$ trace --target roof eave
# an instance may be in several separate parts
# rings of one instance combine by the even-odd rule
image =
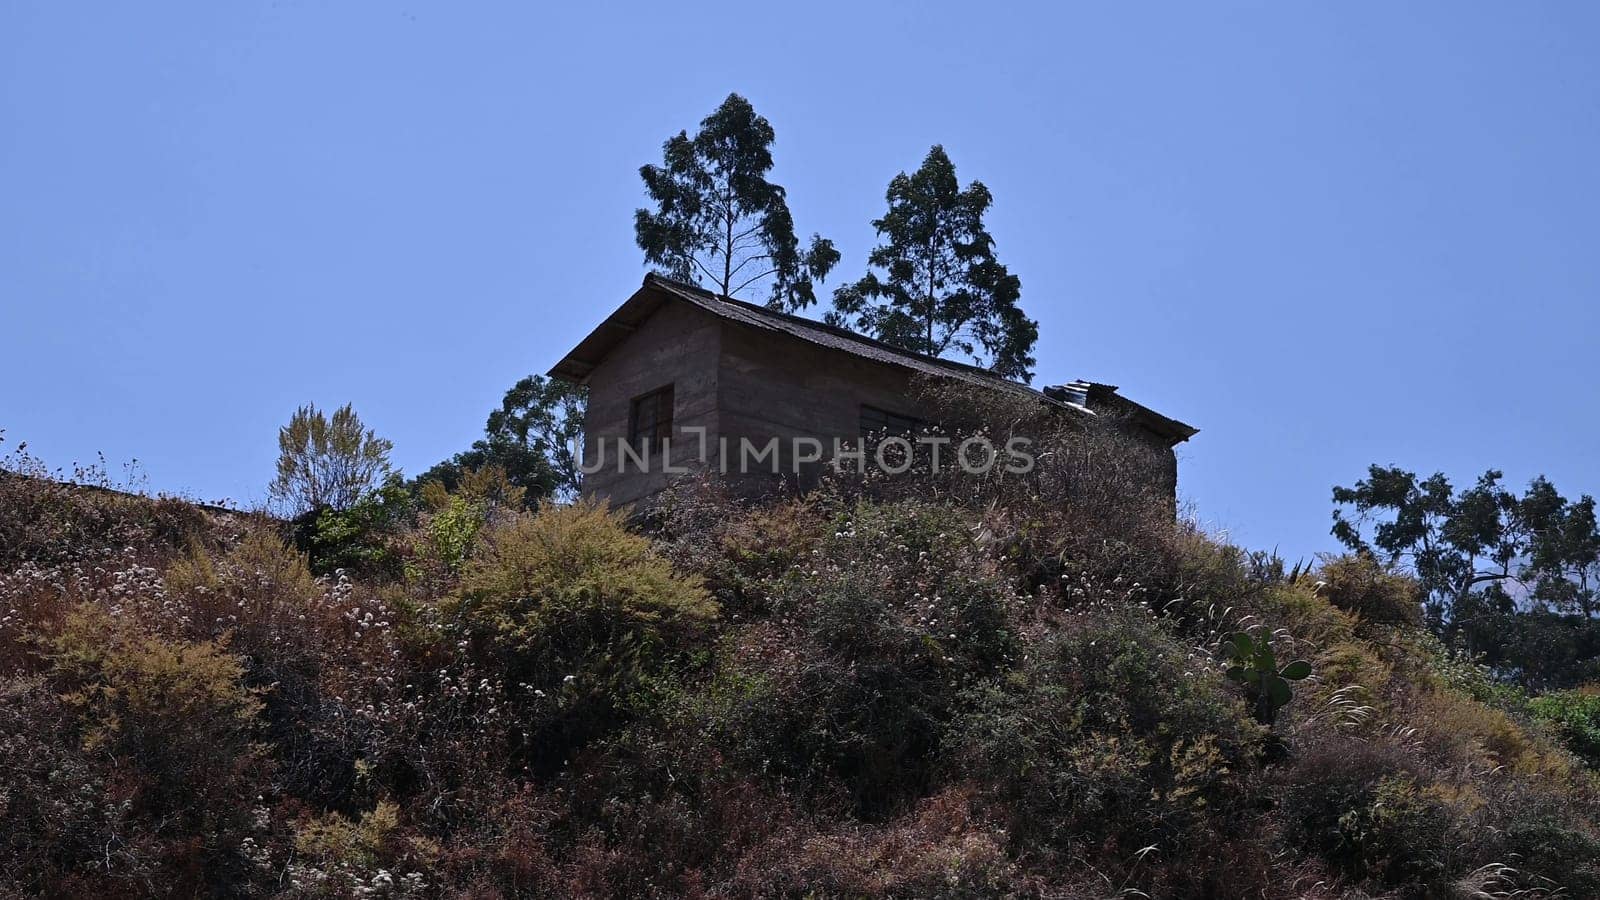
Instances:
[[[584,384],[590,375],[614,349],[630,336],[669,299],[647,276],[642,286],[637,290],[548,371],[547,376],[576,384]]]
[[[683,300],[734,324],[771,330],[833,350],[851,353],[916,373],[945,375],[996,389],[1005,388],[1081,413],[1096,415],[1091,408],[1052,398],[1036,388],[1001,377],[979,367],[911,352],[845,329],[714,294],[701,288],[648,272],[639,289],[548,371],[550,377],[583,385],[605,358],[671,299]],[[1118,393],[1115,386],[1079,380],[1075,383],[1090,393],[1112,397],[1133,410],[1140,424],[1175,446],[1197,435],[1199,429],[1162,415]],[[832,341],[793,333],[769,320],[790,321],[806,329],[824,332],[877,352],[869,353],[837,347]],[[749,320],[754,316],[767,320],[758,324]]]

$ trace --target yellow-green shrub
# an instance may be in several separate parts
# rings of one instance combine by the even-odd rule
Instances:
[[[1285,628],[1299,641],[1308,641],[1318,647],[1330,646],[1338,642],[1349,640],[1353,632],[1354,618],[1315,593],[1302,576],[1301,581],[1266,586],[1257,597],[1254,605],[1265,618],[1277,627]]]
[[[318,592],[305,555],[287,545],[282,538],[270,529],[253,529],[218,558],[199,545],[191,546],[190,552],[167,567],[163,577],[169,595],[183,602],[191,620],[202,629],[218,616],[234,616],[258,625],[278,612],[291,611],[297,616]]]
[[[298,852],[322,863],[346,863],[354,866],[365,867],[375,864],[386,854],[399,825],[399,808],[393,803],[379,802],[374,809],[363,812],[356,821],[335,812],[302,824],[295,833],[295,845]]]
[[[487,529],[463,575],[460,593],[440,604],[449,640],[472,646],[470,659],[502,676],[524,718],[532,752],[545,765],[559,764],[570,750],[621,721],[638,703],[651,675],[689,646],[689,639],[718,613],[698,578],[680,575],[640,537],[627,531],[621,516],[602,505],[585,504],[568,507],[545,506],[533,515],[520,515]]]
[[[602,505],[582,504],[567,507],[547,506],[532,516],[520,516],[485,533],[483,550],[466,570],[461,596],[446,606],[504,650],[521,654],[557,637],[553,630],[575,618],[602,618],[610,628],[626,631],[708,621],[718,612],[697,578],[675,574],[669,563],[655,554],[647,540],[628,531],[621,516]]]
[[[1319,573],[1323,593],[1334,606],[1349,611],[1367,623],[1413,625],[1420,623],[1420,595],[1416,581],[1385,567],[1372,557],[1364,555],[1344,555],[1324,560]]]
[[[1317,671],[1323,683],[1333,690],[1350,685],[1360,685],[1373,692],[1383,689],[1392,675],[1391,667],[1375,654],[1366,643],[1347,641],[1334,644],[1319,654],[1314,660]]]
[[[136,809],[185,833],[220,828],[225,822],[236,822],[246,813],[265,775],[265,759],[255,740],[255,720],[261,706],[256,693],[243,685],[243,664],[219,643],[173,641],[146,635],[91,606],[74,611],[51,642],[51,678],[68,706],[76,710],[79,733],[85,752],[114,760],[116,766],[132,774]]]
[[[1573,767],[1568,757],[1552,752],[1552,748],[1526,731],[1503,711],[1452,692],[1428,690],[1422,693],[1417,705],[1417,723],[1436,750],[1475,767],[1488,768],[1503,766],[1516,773],[1564,778],[1571,774]]]

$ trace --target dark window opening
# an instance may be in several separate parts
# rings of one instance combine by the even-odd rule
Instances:
[[[921,429],[922,423],[914,418],[893,413],[863,404],[860,414],[860,431],[862,437],[911,436]]]
[[[674,392],[671,384],[633,399],[631,407],[629,430],[629,443],[645,453],[652,452],[671,436],[674,407]]]

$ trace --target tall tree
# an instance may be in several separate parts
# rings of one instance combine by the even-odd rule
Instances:
[[[1381,553],[1389,562],[1407,567],[1416,575],[1426,594],[1430,620],[1443,625],[1473,592],[1516,577],[1515,564],[1524,551],[1525,537],[1517,521],[1518,500],[1499,483],[1502,474],[1492,470],[1481,476],[1473,487],[1459,493],[1441,472],[1424,479],[1402,468],[1370,466],[1368,476],[1351,487],[1334,487],[1333,535],[1354,552]]]
[[[578,492],[580,476],[574,448],[582,429],[586,404],[586,388],[532,374],[516,383],[504,395],[501,406],[488,414],[484,436],[467,449],[429,469],[415,480],[418,486],[434,480],[455,491],[469,473],[492,465],[503,468],[511,485],[524,489],[524,501],[531,506],[546,497],[570,498]]]
[[[1354,486],[1334,488],[1333,534],[1351,550],[1378,555],[1413,572],[1425,591],[1427,620],[1438,633],[1528,684],[1570,683],[1595,674],[1594,648],[1600,633],[1600,534],[1593,497],[1567,500],[1543,477],[1534,479],[1521,497],[1501,484],[1502,473],[1490,469],[1469,488],[1457,490],[1442,473],[1423,478],[1401,468],[1374,466]]]
[[[729,297],[766,285],[769,289],[767,306],[792,312],[816,302],[813,281],[822,281],[838,261],[839,254],[831,242],[813,233],[808,248],[800,248],[783,188],[766,180],[772,165],[773,128],[744,97],[731,93],[718,109],[702,121],[694,137],[682,131],[663,144],[663,165],[644,165],[639,172],[656,210],[638,209],[635,216],[636,239],[647,263],[668,276],[696,283]]]
[[[275,478],[268,487],[270,496],[293,516],[319,509],[348,510],[379,485],[390,470],[388,456],[394,445],[366,428],[349,403],[335,411],[330,417],[312,403],[296,410],[289,423],[280,429],[278,439],[280,451]]]
[[[1031,382],[1038,325],[1019,309],[1020,280],[995,258],[994,241],[983,225],[983,216],[992,204],[992,194],[977,180],[962,190],[953,164],[942,147],[935,144],[916,173],[896,175],[887,189],[888,212],[872,224],[884,242],[872,250],[868,264],[884,272],[869,271],[862,279],[835,292],[831,323],[851,326],[900,347],[936,357],[958,351],[1003,376]],[[980,347],[988,360],[979,359]]]

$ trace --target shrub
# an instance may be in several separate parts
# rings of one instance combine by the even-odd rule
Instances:
[[[110,784],[83,751],[75,729],[75,711],[62,700],[59,692],[42,678],[0,679],[0,857],[7,862],[0,870],[0,896],[43,896],[73,873],[104,867],[124,878],[149,876],[154,867],[127,821],[128,808],[113,795]],[[83,884],[84,888],[108,895],[114,890],[107,884]]]
[[[339,814],[330,814],[303,824],[296,832],[295,846],[300,853],[324,863],[353,863],[365,867],[375,864],[383,856],[388,854],[394,833],[398,829],[399,810],[394,804],[385,802],[364,813],[355,822]]]
[[[822,539],[826,523],[818,502],[808,499],[779,503],[754,509],[745,514],[727,517],[711,529],[711,537],[716,542],[715,551],[701,566],[709,574],[708,583],[730,610],[757,613],[767,612],[776,581],[807,561]]]
[[[1587,809],[1577,805],[1572,794],[1553,789],[1548,785],[1513,781],[1504,792],[1492,798],[1496,827],[1487,833],[1497,838],[1494,858],[1514,859],[1521,875],[1520,882],[1534,889],[1564,888],[1572,897],[1600,896],[1600,835],[1594,827],[1594,807],[1591,799]]]
[[[207,804],[185,804],[185,798],[221,793],[248,780],[260,762],[253,738],[255,716],[261,708],[257,695],[242,684],[245,670],[240,661],[216,643],[180,643],[142,635],[90,606],[72,614],[51,643],[52,680],[64,690],[64,700],[79,711],[85,748],[127,758],[150,778],[151,788],[145,799],[161,810],[208,814]]]
[[[1337,832],[1341,847],[1337,851],[1385,884],[1437,884],[1448,872],[1448,846],[1440,839],[1452,832],[1456,820],[1436,792],[1421,788],[1407,776],[1396,776],[1382,779],[1372,789],[1366,803],[1346,811],[1337,821]]]
[[[184,599],[197,608],[203,605],[200,598],[209,597],[223,606],[236,606],[240,603],[304,608],[317,591],[306,557],[290,547],[273,531],[253,528],[221,555],[220,563],[202,547],[192,547],[189,554],[173,562],[163,574],[168,595]]]
[[[425,579],[431,586],[446,584],[457,577],[476,547],[479,534],[486,525],[523,506],[526,490],[510,482],[505,470],[497,465],[461,472],[452,492],[442,481],[432,480],[422,483],[419,492],[421,504],[425,509],[409,542],[409,553],[404,565],[407,579],[414,582]]]
[[[983,821],[973,808],[970,789],[951,788],[922,801],[906,813],[878,827],[790,825],[776,832],[749,851],[731,882],[732,896],[929,898],[933,900],[971,900],[988,897],[1035,896],[1036,888],[1006,850],[1006,835],[992,823]],[[1096,896],[1088,891],[1067,893],[1060,883],[1051,885],[1050,897]]]
[[[1370,555],[1349,554],[1324,560],[1318,574],[1323,583],[1320,590],[1334,606],[1355,614],[1361,621],[1373,624],[1417,625],[1421,623],[1420,589],[1415,581],[1384,566]]]
[[[1528,701],[1528,710],[1537,719],[1549,724],[1563,743],[1591,767],[1600,769],[1600,689],[1591,688],[1550,693]]]
[[[485,636],[498,648],[527,663],[560,638],[565,626],[575,620],[599,617],[602,629],[634,632],[702,623],[714,619],[718,610],[695,578],[680,576],[653,551],[648,541],[627,531],[622,516],[599,505],[586,504],[567,507],[547,506],[532,516],[521,516],[486,533],[484,552],[467,568],[461,598],[450,606],[474,631]]]
[[[628,532],[620,515],[600,505],[582,504],[568,507],[546,506],[533,515],[519,515],[484,531],[482,548],[466,567],[459,594],[440,606],[452,630],[479,647],[474,658],[492,661],[520,702],[547,730],[533,744],[546,765],[558,763],[572,747],[609,727],[634,699],[648,673],[656,670],[719,612],[697,578],[681,576],[643,538]]]
[[[1328,647],[1350,640],[1354,635],[1355,620],[1352,615],[1335,607],[1317,593],[1307,577],[1303,575],[1298,581],[1266,584],[1244,596],[1250,612],[1286,631],[1298,642],[1306,642],[1315,647]]]
[[[960,691],[1004,666],[1016,642],[1006,616],[1013,595],[975,536],[969,517],[949,507],[907,501],[881,504],[861,500],[838,516],[807,558],[772,585],[774,612],[781,622],[775,631],[752,634],[763,649],[747,654],[763,694],[748,708],[751,745],[761,747],[760,767],[799,786],[813,801],[822,802],[836,784],[848,809],[876,820],[894,814],[926,791],[948,721],[958,714]],[[734,666],[738,675],[752,675],[751,669]]]
[[[262,689],[264,737],[270,742],[281,787],[316,806],[344,807],[351,802],[356,779],[355,764],[371,734],[366,704],[384,704],[392,700],[398,641],[391,630],[398,616],[380,596],[345,577],[317,580],[310,573],[306,557],[285,544],[275,530],[256,529],[224,553],[214,555],[198,549],[167,567],[165,600],[184,626],[174,633],[201,640],[226,638],[245,664],[245,684]]]
[[[404,832],[399,807],[384,801],[353,820],[338,814],[330,814],[299,823],[293,835],[294,854],[278,874],[290,897],[381,897],[403,900],[427,896],[427,880],[422,871],[437,857],[437,848]]]
[[[398,535],[412,516],[411,496],[398,475],[391,475],[384,483],[342,508],[327,506],[316,507],[293,520],[293,532],[296,544],[309,558],[312,571],[320,576],[343,568],[359,576],[373,578],[397,578],[402,572],[401,558],[396,550]]]
[[[412,557],[405,562],[405,570],[408,580],[416,581],[429,576],[445,579],[459,574],[471,552],[487,515],[483,505],[461,496],[446,496],[420,523],[418,538],[413,543]]]
[[[255,528],[224,553],[214,554],[197,547],[168,566],[164,574],[164,610],[150,610],[143,618],[147,624],[174,635],[203,640],[227,637],[248,659],[249,671],[260,677],[265,685],[286,676],[285,669],[298,668],[310,675],[337,653],[345,632],[339,611],[325,602],[323,587],[312,577],[306,556],[285,544],[275,531]]]
[[[1304,750],[1291,769],[1281,774],[1287,791],[1284,812],[1289,821],[1292,839],[1321,855],[1339,870],[1359,880],[1372,880],[1389,887],[1408,886],[1443,891],[1445,876],[1463,868],[1466,861],[1456,856],[1461,840],[1457,818],[1437,792],[1420,781],[1421,773],[1405,752],[1393,745],[1327,735],[1318,743]]]
[[[1093,601],[1064,622],[1060,632],[1028,648],[1024,666],[973,689],[966,704],[974,711],[956,725],[958,747],[951,764],[981,777],[1020,847],[1042,846],[1064,855],[1095,855],[1116,847],[1131,855],[1136,848],[1156,844],[1167,861],[1181,871],[1183,859],[1201,859],[1208,850],[1207,818],[1231,820],[1248,813],[1260,790],[1254,775],[1264,732],[1223,688],[1211,659],[1190,649],[1147,610]],[[1112,855],[1095,863],[1120,867],[1131,860]],[[1207,868],[1195,866],[1196,879]]]
[[[214,873],[234,864],[229,852],[247,831],[254,798],[266,788],[269,767],[257,739],[256,716],[261,706],[256,693],[243,685],[244,666],[218,643],[176,642],[150,636],[87,606],[72,613],[50,643],[50,682],[74,714],[74,730],[85,753],[112,773],[134,827],[157,845],[164,864],[181,870],[191,866]]]
[[[1550,744],[1524,729],[1506,712],[1448,691],[1427,690],[1419,692],[1412,705],[1411,719],[1419,731],[1420,745],[1444,767],[1455,766],[1488,769],[1500,767],[1520,774],[1565,777],[1575,768],[1570,756],[1553,750]]]

